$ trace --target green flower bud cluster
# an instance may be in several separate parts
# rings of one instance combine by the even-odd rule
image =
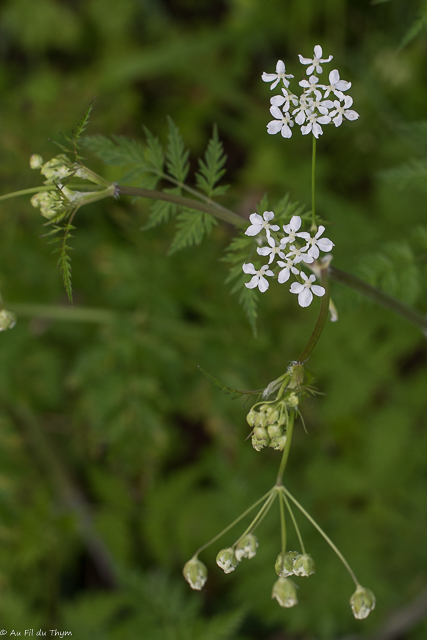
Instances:
[[[276,572],[279,577],[285,578],[291,575],[307,577],[315,573],[315,564],[313,558],[308,554],[300,554],[294,551],[290,551],[288,552],[279,554],[276,560],[275,567]]]
[[[3,310],[0,310],[0,331],[5,331],[9,329],[12,329],[16,324],[16,316],[11,312],[5,309],[1,309]]]
[[[299,396],[294,392],[290,392],[281,400],[268,403],[258,403],[252,407],[247,416],[247,422],[253,428],[252,437],[252,446],[258,451],[267,446],[279,451],[283,451],[286,443],[286,434],[289,410],[294,410],[298,407],[299,401]]]
[[[71,211],[86,204],[115,195],[115,185],[109,182],[79,163],[73,163],[62,153],[45,163],[40,155],[34,153],[30,159],[30,168],[35,169],[40,169],[41,173],[47,178],[43,183],[47,185],[55,185],[56,189],[50,189],[36,194],[31,198],[31,203],[35,208],[39,208],[42,215],[49,220],[61,217]],[[64,181],[68,184],[70,179],[75,177],[82,179],[105,188],[89,191],[84,192],[64,186]]]

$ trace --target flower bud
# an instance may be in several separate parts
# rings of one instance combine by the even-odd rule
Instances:
[[[375,607],[376,601],[375,597],[372,591],[363,587],[359,584],[355,592],[350,599],[350,603],[353,614],[356,619],[365,619],[369,614]]]
[[[277,557],[275,565],[275,569],[278,576],[284,578],[289,576],[293,574],[293,569],[295,560],[299,557],[299,553],[295,551],[289,551],[284,554],[280,553]]]
[[[270,441],[268,434],[266,429],[262,427],[255,427],[253,432],[252,439],[252,445],[255,450],[260,451],[264,447],[269,445]]]
[[[256,417],[257,413],[252,407],[251,409],[248,414],[247,413],[246,419],[249,425],[249,426],[253,427],[256,426]]]
[[[30,158],[30,168],[33,169],[40,169],[43,164],[43,158],[38,154],[33,154]]]
[[[256,550],[258,546],[258,541],[256,537],[252,534],[247,534],[237,544],[235,553],[237,561],[240,562],[244,558],[252,559],[256,554]]]
[[[216,558],[216,562],[219,567],[227,574],[234,571],[238,563],[235,552],[232,548],[228,548],[220,551]]]
[[[16,316],[11,312],[3,308],[0,312],[0,331],[4,331],[10,329],[12,329],[16,324]]]
[[[282,436],[278,437],[272,439],[269,445],[269,446],[275,450],[283,451],[284,447],[285,448],[287,438],[286,434]]]
[[[268,422],[269,426],[275,423],[279,420],[279,412],[277,408],[272,406],[270,406],[266,411],[266,415]]]
[[[271,439],[281,437],[283,434],[283,427],[277,424],[270,424],[267,429],[268,433],[268,434]]]
[[[297,407],[299,403],[299,399],[297,394],[293,393],[291,393],[286,399],[286,404],[288,408],[293,408]]]
[[[295,585],[288,578],[280,577],[275,583],[273,587],[272,594],[272,598],[275,598],[278,602],[280,606],[288,608],[295,606],[298,602],[297,598]]]
[[[196,557],[192,557],[185,565],[183,569],[183,574],[185,579],[190,585],[192,589],[197,590],[201,590],[203,587],[207,579],[207,567]]]
[[[315,573],[315,564],[313,558],[308,554],[303,554],[296,558],[294,563],[293,570],[294,575],[301,576],[309,576]]]

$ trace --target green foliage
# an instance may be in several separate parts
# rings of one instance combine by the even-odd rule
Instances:
[[[196,174],[196,181],[199,188],[206,193],[209,198],[225,194],[229,187],[228,185],[220,186],[215,186],[225,173],[224,166],[227,158],[224,153],[223,146],[219,139],[217,126],[215,125],[213,130],[213,134],[206,151],[204,160],[200,159],[199,164],[200,170]]]

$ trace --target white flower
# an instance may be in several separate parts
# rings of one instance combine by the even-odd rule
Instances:
[[[312,263],[314,260],[314,258],[305,252],[306,247],[300,249],[292,245],[291,250],[287,255],[286,253],[286,258],[290,258],[293,262],[297,264],[302,261],[308,264]]]
[[[297,233],[301,226],[302,222],[300,216],[293,216],[290,221],[289,225],[283,225],[283,230],[287,235],[281,239],[280,244],[284,246],[289,243],[290,244],[294,243],[297,237],[304,237],[304,233]]]
[[[267,240],[270,247],[265,247],[257,248],[257,253],[262,256],[270,255],[269,264],[272,263],[276,255],[279,255],[282,259],[285,258],[285,254],[281,252],[281,246],[276,244],[274,239],[270,236]]]
[[[314,93],[315,98],[309,98],[309,105],[311,110],[313,111],[316,109],[322,115],[328,115],[328,110],[334,108],[334,102],[330,100],[321,100],[321,92],[316,90]]]
[[[308,80],[304,79],[299,82],[300,86],[305,88],[305,94],[313,92],[319,89],[320,88],[324,89],[326,85],[318,84],[318,79],[315,75],[311,75]]]
[[[326,91],[323,98],[327,98],[330,92],[333,92],[338,98],[343,99],[342,91],[346,91],[351,87],[351,83],[340,79],[338,70],[335,69],[330,72],[329,76],[329,80],[330,84],[325,87]]]
[[[313,274],[308,278],[304,272],[301,272],[300,275],[305,282],[303,284],[296,282],[292,283],[290,288],[290,292],[293,293],[298,294],[298,302],[301,307],[308,307],[311,303],[313,299],[313,293],[317,296],[322,297],[325,293],[325,289],[318,285],[313,285],[313,283],[316,279]]]
[[[308,249],[307,253],[316,260],[319,256],[319,250],[326,252],[331,251],[334,245],[332,241],[326,238],[320,238],[324,231],[326,227],[320,225],[317,232],[314,237],[311,237],[309,233],[301,233],[299,237],[303,237],[307,241],[307,245],[304,250]]]
[[[300,272],[294,265],[295,261],[288,258],[286,262],[278,261],[278,265],[283,268],[278,274],[278,282],[282,284],[289,280],[291,272],[296,275]]]
[[[351,96],[345,96],[344,104],[343,105],[338,101],[334,101],[334,106],[337,108],[333,111],[331,111],[330,115],[336,127],[341,126],[343,117],[344,115],[348,120],[352,121],[358,119],[359,114],[353,110],[347,108],[353,104],[353,100]]]
[[[270,100],[271,105],[281,107],[284,112],[288,112],[291,102],[294,106],[298,106],[299,102],[298,97],[290,92],[286,89],[282,88],[283,96],[277,95],[278,96],[273,96]]]
[[[315,71],[318,73],[322,73],[322,68],[319,63],[327,63],[332,60],[333,56],[331,55],[326,59],[322,59],[323,51],[322,53],[322,48],[319,44],[314,47],[314,55],[313,59],[305,58],[299,54],[300,63],[305,65],[307,64],[311,65],[307,69],[307,74],[309,75]]]
[[[248,274],[253,274],[253,276],[249,283],[245,283],[246,287],[251,289],[257,287],[259,288],[260,292],[265,292],[269,287],[269,283],[265,276],[274,276],[274,272],[268,269],[268,265],[262,266],[260,270],[255,270],[253,263],[245,263],[242,267],[243,271]]]
[[[267,237],[268,239],[270,236],[270,230],[275,231],[279,230],[279,225],[270,225],[268,222],[274,218],[274,213],[271,211],[265,211],[262,218],[259,214],[254,213],[249,216],[249,219],[252,224],[248,228],[245,232],[246,235],[251,236],[255,236],[264,229],[265,229]]]
[[[289,81],[286,79],[295,77],[291,74],[285,74],[285,65],[283,61],[279,60],[276,65],[276,74],[270,74],[263,71],[262,78],[263,82],[272,82],[271,89],[272,91],[276,87],[278,83],[282,80],[285,87],[289,87]]]
[[[307,116],[311,113],[310,102],[309,98],[304,93],[300,98],[299,108],[293,110],[292,114],[294,117],[296,113],[295,121],[298,125],[302,125],[305,121]]]
[[[289,138],[293,135],[290,127],[294,125],[293,121],[288,113],[283,114],[278,106],[273,105],[270,109],[270,113],[277,119],[269,122],[267,126],[267,133],[271,134],[275,134],[280,131],[282,136],[285,138]]]
[[[301,131],[304,136],[312,131],[314,136],[318,139],[318,136],[324,134],[320,124],[327,124],[331,121],[331,117],[329,115],[325,115],[319,116],[313,113],[312,113],[307,116],[308,124],[301,127]]]

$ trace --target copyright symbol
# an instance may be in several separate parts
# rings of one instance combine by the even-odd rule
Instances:
[[[7,631],[3,629],[1,630],[0,631],[0,635],[6,635],[7,633]]]

